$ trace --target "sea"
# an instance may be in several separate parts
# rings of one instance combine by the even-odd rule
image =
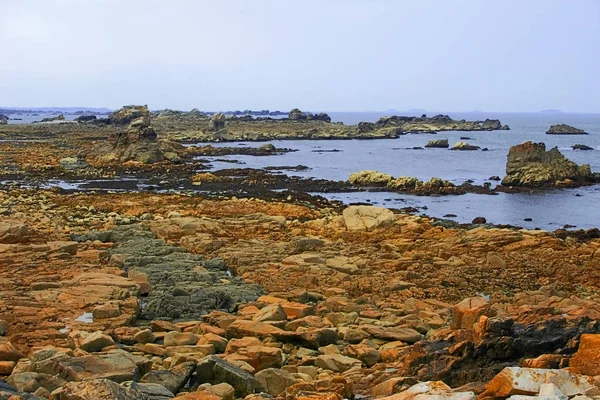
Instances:
[[[410,176],[425,180],[437,177],[459,184],[469,180],[478,185],[488,182],[493,186],[498,183],[488,179],[493,176],[504,177],[507,155],[510,147],[528,140],[545,143],[547,148],[557,147],[567,158],[579,164],[590,164],[593,172],[600,172],[600,114],[577,114],[554,112],[525,113],[447,112],[434,112],[426,115],[446,114],[454,119],[476,120],[497,119],[511,128],[507,131],[473,132],[446,131],[435,134],[408,134],[395,139],[361,140],[279,140],[268,142],[279,148],[290,148],[298,151],[267,157],[239,155],[208,157],[213,170],[236,168],[263,168],[269,166],[308,166],[308,171],[286,171],[287,175],[347,181],[351,173],[363,170],[376,170],[396,176]],[[385,192],[319,193],[314,194],[348,203],[364,203],[393,208],[414,207],[423,215],[450,219],[459,223],[470,223],[475,217],[484,217],[489,223],[514,225],[529,229],[555,230],[566,226],[575,229],[600,228],[600,184],[588,187],[492,195],[472,194],[445,196],[422,196]],[[421,115],[421,113],[363,112],[328,112],[333,121],[351,125],[362,121],[372,122],[389,115]],[[446,149],[424,149],[425,144],[432,139],[448,139],[451,146],[458,141],[465,141],[489,151],[453,151]],[[551,124],[568,124],[586,131],[590,135],[545,135]],[[238,142],[234,143],[212,143],[216,147],[231,146],[260,147],[266,142]],[[41,113],[36,116],[16,116],[24,120],[9,120],[9,124],[31,122],[50,115]],[[594,149],[585,151],[571,149],[574,144],[584,144]],[[216,161],[218,159],[236,160],[238,164]],[[76,115],[64,115],[68,119],[74,119]]]
[[[238,156],[213,157],[212,170],[236,167],[245,168],[262,168],[268,166],[308,166],[309,170],[285,172],[290,175],[337,180],[347,180],[351,173],[363,170],[375,170],[395,176],[410,176],[425,180],[437,177],[459,184],[469,180],[479,185],[488,182],[494,186],[498,182],[488,180],[493,176],[504,177],[508,151],[511,146],[530,140],[545,143],[547,148],[557,147],[567,158],[579,164],[590,164],[593,172],[600,172],[600,114],[536,113],[444,113],[455,119],[477,120],[498,119],[512,129],[505,131],[464,132],[450,131],[433,134],[408,134],[395,139],[361,140],[284,140],[268,142],[279,148],[290,148],[298,151],[270,157]],[[425,215],[453,220],[459,223],[470,223],[475,217],[485,217],[488,223],[513,225],[529,229],[555,230],[566,226],[575,229],[600,228],[600,185],[578,188],[491,195],[473,194],[446,196],[420,196],[386,192],[314,193],[324,197],[349,203],[366,203],[384,207],[398,208],[413,207]],[[372,122],[391,113],[378,113],[330,112],[331,121],[355,124],[361,121]],[[458,141],[465,141],[489,151],[453,151],[446,149],[424,149],[425,144],[432,139],[448,139],[451,146]],[[545,135],[550,125],[564,123],[585,130],[590,135]],[[242,142],[238,143],[218,143],[213,146],[240,146],[257,147],[266,143]],[[594,149],[585,151],[571,149],[574,144],[584,144]],[[213,161],[217,158],[235,160],[243,164]]]

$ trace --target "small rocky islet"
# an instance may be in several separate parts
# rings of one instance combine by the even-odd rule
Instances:
[[[191,136],[216,138],[265,137],[278,129],[276,120],[233,119],[217,114],[210,118],[198,111],[186,115],[170,111],[155,116],[145,107],[126,107],[108,116],[74,123],[58,120],[15,127],[3,134],[20,140],[1,143],[2,177],[123,179],[143,175],[151,182],[170,181],[173,188],[236,186],[250,188],[298,185],[294,194],[256,190],[257,197],[180,193],[44,190],[2,185],[0,195],[0,399],[63,400],[155,399],[252,400],[269,399],[338,400],[354,398],[416,399],[597,398],[600,394],[600,305],[598,271],[600,264],[600,230],[546,232],[488,225],[482,217],[467,227],[447,226],[434,219],[371,206],[347,206],[300,194],[312,186],[333,187],[334,183],[288,178],[269,171],[203,172],[202,155],[232,154],[232,148],[186,147],[180,144]],[[527,142],[510,148],[502,187],[567,187],[598,182],[598,175],[566,159],[557,149],[546,150],[544,143]],[[382,138],[420,129],[439,132],[444,126],[469,130],[498,129],[499,122],[453,122],[443,117],[393,118],[360,127],[335,127]],[[427,181],[362,170],[334,189],[375,186],[389,190],[456,195],[465,189],[435,177]],[[309,126],[300,136],[329,134],[327,115],[295,112],[279,124],[283,132],[291,126]],[[255,155],[290,151],[264,146]],[[180,120],[183,127],[167,131],[168,125]],[[442,140],[426,147],[450,147]]]

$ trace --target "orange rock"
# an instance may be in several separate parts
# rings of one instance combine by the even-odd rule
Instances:
[[[600,334],[585,334],[581,335],[579,347],[576,353],[571,357],[569,366],[581,374],[593,376],[600,375]]]
[[[236,360],[237,361],[244,361],[253,367],[257,372],[269,368],[280,368],[283,364],[283,355],[281,349],[273,347],[261,346],[251,346],[249,347],[245,347],[238,349],[236,353],[230,354],[225,357],[225,360],[230,361]]]
[[[287,316],[287,318],[291,320],[304,317],[315,314],[315,310],[313,306],[306,304],[299,303],[293,302],[288,302],[280,305]]]
[[[6,375],[6,376],[11,374],[16,364],[14,361],[0,361],[0,375]]]
[[[285,334],[286,332],[281,329],[266,323],[243,320],[236,320],[227,327],[227,334],[229,337],[238,338],[248,336],[253,336],[263,338],[276,334]]]

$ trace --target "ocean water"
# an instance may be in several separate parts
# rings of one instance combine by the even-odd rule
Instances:
[[[269,142],[279,148],[291,148],[299,151],[268,157],[244,156],[220,156],[215,158],[235,160],[245,163],[240,165],[223,162],[212,162],[213,170],[229,168],[263,168],[267,166],[308,166],[310,170],[286,172],[290,175],[338,180],[346,180],[352,172],[371,169],[397,176],[413,176],[426,181],[435,176],[460,184],[468,180],[480,185],[485,182],[496,183],[488,180],[493,175],[504,177],[506,160],[510,146],[529,140],[546,143],[547,149],[556,146],[569,159],[579,164],[589,163],[594,172],[600,172],[600,114],[448,113],[455,119],[482,120],[486,118],[498,118],[512,130],[485,132],[441,132],[437,134],[409,134],[396,139],[364,140],[279,141]],[[370,202],[377,205],[396,208],[409,207],[426,207],[422,213],[437,217],[454,213],[456,222],[470,222],[474,217],[483,216],[490,222],[553,230],[568,224],[581,228],[600,227],[600,184],[590,187],[515,194],[484,195],[470,194],[459,196],[428,197],[404,195],[393,193],[356,193],[322,194],[327,197],[348,202]],[[471,138],[465,141],[490,151],[453,151],[446,149],[433,149],[413,150],[412,147],[423,147],[430,139],[448,139],[451,146],[465,136]],[[361,121],[375,121],[386,113],[329,113],[333,120],[351,124]],[[590,135],[545,135],[549,125],[565,123],[585,130]],[[260,146],[265,143],[243,142],[239,143],[219,143],[214,146]],[[578,151],[570,149],[573,144],[585,144],[595,149],[591,151]],[[531,222],[523,220],[531,217]]]

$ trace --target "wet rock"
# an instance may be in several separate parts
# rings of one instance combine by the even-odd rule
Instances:
[[[472,220],[472,224],[486,224],[487,222],[486,218],[484,217],[477,217]]]
[[[546,134],[571,134],[569,135],[578,134],[589,134],[583,130],[576,128],[566,124],[557,124],[555,125],[551,125]]]
[[[556,147],[547,152],[544,143],[525,142],[519,145],[512,146],[509,151],[506,169],[507,174],[502,181],[502,185],[507,186],[541,186],[548,185],[552,186],[571,181],[587,182],[593,179],[589,164],[579,166],[575,163],[567,159],[560,153]]]
[[[123,386],[109,380],[101,379],[91,379],[81,382],[71,382],[59,389],[51,393],[50,400],[139,400],[150,400],[147,394],[134,389]]]

